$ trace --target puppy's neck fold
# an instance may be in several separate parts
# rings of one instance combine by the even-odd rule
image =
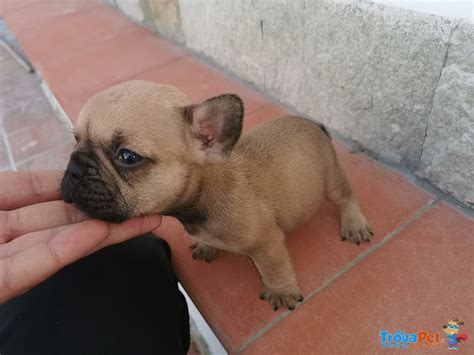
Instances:
[[[174,205],[162,214],[175,217],[181,222],[189,234],[194,234],[201,228],[211,219],[224,217],[225,211],[230,199],[232,199],[234,187],[237,180],[235,166],[231,163],[227,161],[221,163],[204,166],[197,166],[189,171],[186,184],[182,192],[178,197]]]

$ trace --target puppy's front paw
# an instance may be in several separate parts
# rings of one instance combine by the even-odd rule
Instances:
[[[217,253],[217,249],[211,246],[202,243],[196,242],[190,246],[190,247],[192,251],[192,258],[195,259],[200,259],[204,260],[209,263],[210,262],[216,257]]]
[[[303,301],[303,296],[298,288],[289,292],[275,292],[265,286],[260,295],[261,300],[268,300],[272,306],[274,311],[281,307],[285,307],[291,310],[295,309],[296,304]]]
[[[371,228],[368,224],[366,219],[360,211],[356,213],[350,213],[346,214],[341,217],[341,235],[342,241],[348,240],[353,242],[359,245],[362,241],[370,242],[370,237],[374,234]]]

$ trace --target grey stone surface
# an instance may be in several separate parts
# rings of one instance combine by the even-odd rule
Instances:
[[[356,141],[383,159],[391,162],[415,165],[419,158],[435,87],[439,77],[453,23],[431,15],[412,16],[410,12],[375,4],[355,2],[289,1],[214,1],[180,0],[183,28],[187,46],[208,56],[231,71],[311,118],[321,121],[343,136]]]
[[[126,14],[136,21],[141,22],[144,20],[144,15],[140,5],[140,0],[114,0],[116,5],[117,6]]]
[[[10,31],[3,18],[0,15],[0,38],[17,54],[20,58],[26,62],[28,62],[28,59],[26,55],[21,47],[16,40],[14,34]]]
[[[166,37],[182,43],[184,40],[182,29],[180,11],[179,0],[100,0],[105,2],[109,5],[118,7],[121,11],[137,22],[143,23]]]
[[[421,167],[419,174],[458,199],[467,203],[474,204],[474,26],[462,23],[453,33],[445,64],[434,99],[432,112],[429,122],[421,160]]]
[[[175,41],[182,42],[184,41],[184,36],[182,30],[180,11],[179,0],[141,0],[141,5],[145,15],[145,20],[154,27],[162,34],[175,40]]]

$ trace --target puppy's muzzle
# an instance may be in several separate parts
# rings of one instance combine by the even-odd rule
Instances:
[[[119,190],[114,186],[106,181],[100,172],[99,165],[92,155],[86,152],[77,151],[72,153],[69,163],[61,183],[61,191],[65,202],[69,203],[73,203],[82,211],[91,217],[100,219],[116,223],[125,221],[129,216],[127,209]]]

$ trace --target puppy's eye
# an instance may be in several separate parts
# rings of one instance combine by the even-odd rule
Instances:
[[[142,159],[142,157],[136,153],[130,150],[126,149],[120,149],[118,152],[118,159],[122,164],[129,165],[134,165],[139,163]]]

